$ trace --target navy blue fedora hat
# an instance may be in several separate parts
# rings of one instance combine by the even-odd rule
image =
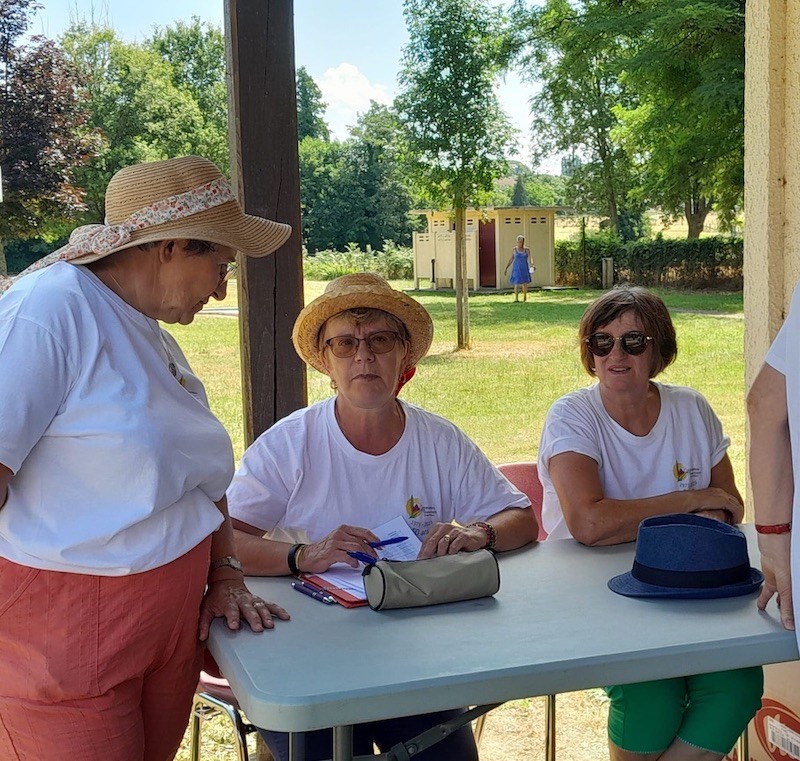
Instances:
[[[611,590],[624,596],[692,599],[733,597],[748,594],[758,589],[764,578],[760,571],[750,566],[745,536],[739,529],[713,519],[691,514],[677,514],[653,517],[644,520],[639,524],[633,570],[609,580],[608,585]]]

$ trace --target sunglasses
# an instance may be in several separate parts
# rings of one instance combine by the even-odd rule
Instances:
[[[648,336],[641,332],[637,331],[629,331],[619,337],[615,337],[607,333],[599,332],[593,334],[584,340],[587,344],[590,352],[595,356],[604,357],[611,353],[616,341],[619,341],[622,348],[627,354],[635,356],[642,354],[646,350],[648,342],[653,341],[652,337]]]
[[[220,265],[220,283],[226,282],[237,273],[238,269],[238,262],[233,261],[229,263]]]
[[[346,335],[329,338],[324,342],[331,350],[335,357],[346,358],[354,356],[358,350],[361,342],[365,342],[372,354],[384,354],[393,350],[400,336],[396,331],[377,331],[364,338]]]

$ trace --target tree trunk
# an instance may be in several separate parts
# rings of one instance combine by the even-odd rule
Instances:
[[[711,199],[707,199],[701,196],[693,196],[685,201],[685,217],[687,221],[688,229],[687,239],[697,239],[703,231],[705,221],[712,207],[713,203]]]
[[[4,242],[3,238],[0,238],[0,277],[8,274],[7,265],[4,249]]]
[[[609,147],[604,135],[600,135],[598,140],[599,148],[599,154],[602,168],[601,173],[608,210],[609,219],[611,227],[614,233],[619,236],[620,232],[619,216],[614,174],[613,164]]]
[[[455,254],[455,282],[457,317],[457,350],[471,349],[469,323],[469,298],[467,284],[467,264],[465,247],[466,219],[464,206],[456,203],[455,214],[455,233],[456,237]]]

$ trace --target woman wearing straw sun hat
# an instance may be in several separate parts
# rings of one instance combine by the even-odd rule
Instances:
[[[85,760],[158,761],[172,758],[182,737],[199,673],[204,641],[212,618],[224,615],[230,628],[238,628],[243,617],[256,632],[273,626],[272,617],[287,618],[286,612],[248,593],[236,557],[224,494],[234,470],[230,438],[209,409],[205,391],[175,341],[156,322],[189,324],[210,298],[222,299],[237,251],[258,257],[276,250],[290,236],[289,226],[243,213],[225,178],[211,162],[195,156],[130,166],[113,175],[106,193],[107,224],[78,227],[67,245],[14,278],[0,281],[0,536],[0,756],[4,759],[69,758]]]
[[[449,422],[396,397],[432,344],[433,324],[423,306],[376,275],[361,272],[331,281],[325,292],[302,310],[292,331],[295,348],[307,364],[330,377],[335,396],[292,414],[268,430],[246,452],[228,493],[238,551],[248,575],[286,575],[299,572],[323,572],[336,562],[359,565],[347,552],[377,553],[367,544],[377,539],[372,529],[401,516],[421,542],[421,558],[491,547],[507,551],[533,541],[539,531],[527,498],[513,487],[462,432]],[[356,754],[371,754],[374,741],[383,751],[448,718],[454,711],[363,725],[355,729]],[[467,760],[478,756],[470,732],[464,727],[418,758]],[[306,740],[307,761],[331,757],[330,732],[313,733]],[[277,758],[286,758],[285,737],[264,733]]]

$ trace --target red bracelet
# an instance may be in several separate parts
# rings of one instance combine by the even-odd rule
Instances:
[[[755,524],[756,531],[760,534],[783,534],[791,532],[792,523],[782,523],[780,524]]]
[[[482,529],[486,535],[487,539],[487,543],[483,546],[488,549],[493,549],[496,542],[496,533],[495,529],[492,525],[482,521],[476,521],[469,524],[467,527],[478,527]]]

